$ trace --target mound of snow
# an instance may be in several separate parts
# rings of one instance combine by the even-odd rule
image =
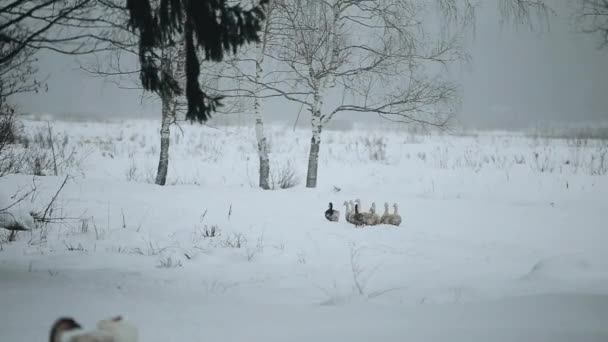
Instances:
[[[555,278],[574,278],[591,277],[598,274],[598,265],[586,259],[579,256],[569,255],[562,255],[553,257],[544,258],[535,263],[529,272],[522,277],[524,279]]]
[[[8,210],[0,213],[0,228],[3,228],[11,230],[31,230],[35,228],[35,224],[33,218],[29,212],[25,212],[22,210],[12,210]]]

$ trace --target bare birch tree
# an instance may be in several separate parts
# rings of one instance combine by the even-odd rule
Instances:
[[[259,187],[266,190],[270,189],[269,179],[270,177],[270,165],[268,141],[265,134],[264,125],[264,117],[262,112],[261,103],[262,99],[258,96],[254,96],[254,107],[255,129],[257,145],[257,149],[259,160]],[[271,33],[270,29],[274,6],[273,0],[269,0],[269,3],[266,8],[266,19],[263,25],[263,29],[260,33],[260,41],[256,43],[255,72],[255,80],[256,88],[253,94],[257,94],[261,90],[258,84],[260,84],[263,76],[264,70],[263,65]]]
[[[257,146],[257,150],[259,159],[259,187],[266,190],[270,189],[270,167],[269,146],[264,127],[264,116],[262,110],[262,105],[264,88],[259,85],[263,83],[265,76],[264,66],[266,60],[266,56],[270,51],[270,47],[274,33],[274,21],[277,10],[277,1],[273,0],[269,0],[266,6],[266,17],[260,35],[260,41],[256,43],[255,48],[253,61],[255,64],[255,73],[254,77],[253,90],[248,92],[243,92],[244,88],[240,87],[237,96],[240,96],[253,98],[254,105],[253,105]],[[243,73],[248,76],[247,59],[238,59],[232,61],[232,63],[245,64],[245,68],[240,68],[237,77],[243,79],[239,75]],[[243,85],[239,81],[238,85]]]
[[[261,84],[267,83],[274,73],[272,56],[275,52],[273,48],[278,31],[277,18],[280,14],[279,1],[275,0],[268,0],[265,6],[265,19],[259,34],[259,40],[254,46],[242,48],[239,55],[226,60],[226,64],[230,70],[223,69],[221,79],[225,81],[222,89],[216,89],[216,93],[222,93],[226,98],[237,99],[233,102],[240,104],[238,108],[243,111],[251,105],[253,112],[254,128],[256,139],[259,164],[259,187],[266,190],[271,189],[270,174],[270,150],[265,131],[263,108],[264,99],[271,97],[276,97],[276,94],[269,94]]]
[[[336,0],[331,1],[311,0],[282,1],[280,7],[282,20],[279,31],[282,37],[269,56],[285,68],[274,72],[282,76],[281,83],[271,82],[256,83],[268,92],[280,95],[287,99],[304,105],[311,114],[312,135],[309,153],[306,187],[316,187],[322,129],[338,112],[360,112],[373,113],[394,121],[415,122],[439,126],[445,125],[457,99],[456,86],[441,77],[437,70],[433,71],[433,64],[441,65],[461,58],[458,37],[445,34],[436,38],[427,32],[420,20],[426,7],[412,3],[392,0],[376,1]],[[340,94],[341,100],[332,102],[325,101],[329,96]]]

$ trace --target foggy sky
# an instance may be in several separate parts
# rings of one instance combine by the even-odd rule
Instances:
[[[468,126],[484,128],[522,128],[552,123],[608,122],[608,49],[598,50],[598,37],[577,32],[567,7],[556,8],[558,14],[550,19],[550,29],[532,31],[526,26],[501,25],[495,6],[487,4],[478,13],[475,37],[468,43],[472,61],[468,67],[455,68],[452,76],[461,82],[464,100],[457,120]],[[41,76],[48,75],[49,92],[25,95],[16,99],[23,111],[34,113],[66,114],[85,116],[108,116],[113,118],[124,116],[139,118],[147,117],[156,118],[160,116],[159,105],[149,101],[143,106],[141,102],[141,91],[119,89],[116,85],[99,78],[91,78],[78,69],[78,63],[72,58],[49,53],[39,54]],[[294,121],[299,106],[276,102],[265,106],[265,113],[271,117]],[[336,118],[347,119],[347,113]]]

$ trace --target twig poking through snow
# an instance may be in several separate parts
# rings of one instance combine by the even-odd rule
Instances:
[[[50,202],[46,208],[43,214],[39,219],[39,221],[44,222],[48,220],[47,216],[49,213],[55,201],[62,190],[66,184],[69,178],[69,174],[68,176],[67,174],[64,180],[59,188],[52,198]]]
[[[123,229],[126,229],[126,224],[125,215],[123,210],[121,207],[121,211],[123,223]]]
[[[49,138],[49,143],[51,148],[53,159],[54,176],[58,176],[58,171],[57,166],[56,155],[54,146],[54,142],[52,133],[52,129],[49,121],[47,121],[48,130]]]

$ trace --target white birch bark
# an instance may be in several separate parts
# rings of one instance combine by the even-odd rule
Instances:
[[[319,82],[315,79],[314,81],[315,85],[314,94],[311,123],[312,125],[312,135],[309,153],[309,158],[308,163],[306,185],[307,188],[315,188],[317,185],[317,179],[319,155],[321,139],[322,126],[323,124],[321,116],[322,100],[318,86]]]
[[[162,94],[161,92],[162,112],[160,135],[161,136],[160,153],[156,179],[155,183],[158,185],[165,185],[168,171],[170,136],[170,126],[172,122],[172,100],[168,94]],[[164,70],[170,69],[170,61],[167,54],[163,53],[161,64],[161,68]]]
[[[155,183],[158,185],[165,185],[168,171],[170,140],[170,126],[175,120],[178,99],[173,97],[168,94],[164,94],[161,92],[160,96],[162,105],[161,114],[161,127],[160,132],[161,140],[160,153],[156,179]],[[183,90],[185,86],[185,76],[183,72],[185,61],[185,53],[183,44],[176,47],[163,49],[161,57],[161,69],[165,72],[171,74],[179,83]],[[175,62],[175,67],[172,66]]]
[[[261,99],[255,95],[254,101],[255,133],[258,147],[259,165],[259,187],[266,190],[270,189],[269,178],[270,169],[268,145],[267,139],[265,135],[263,115],[261,111]],[[262,33],[261,32],[260,43],[255,44],[258,51],[258,55],[255,62],[256,66],[255,85],[260,84],[263,73],[263,63],[266,50],[269,26],[268,22],[269,12],[267,19],[264,23],[264,29]],[[268,7],[269,9],[272,4],[269,4]]]

